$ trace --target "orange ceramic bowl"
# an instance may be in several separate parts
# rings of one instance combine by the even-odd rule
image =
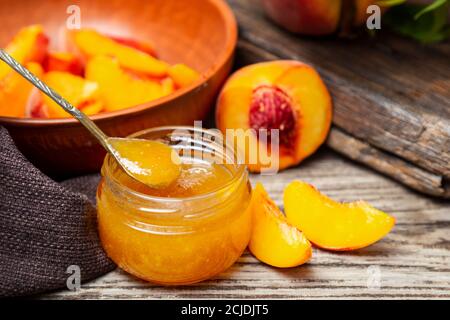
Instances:
[[[154,43],[160,58],[170,63],[184,63],[199,71],[204,76],[199,81],[166,97],[119,111],[103,113],[91,117],[109,136],[124,136],[151,127],[165,125],[193,125],[193,120],[202,120],[209,113],[217,93],[230,71],[237,38],[237,27],[234,15],[224,0],[153,0],[149,1],[135,0],[80,0],[76,2],[81,12],[81,28],[93,28],[103,33],[138,40],[150,39]],[[57,176],[65,176],[98,171],[104,158],[104,152],[86,130],[74,119],[28,119],[0,117],[0,124],[8,129],[17,145],[27,158],[45,173]],[[2,26],[0,33],[0,45],[4,46],[21,27],[33,24],[42,24],[50,37],[53,48],[59,45],[60,31],[65,29],[69,8],[75,2],[68,0],[48,0],[37,3],[33,0],[5,0],[0,2],[0,19]]]

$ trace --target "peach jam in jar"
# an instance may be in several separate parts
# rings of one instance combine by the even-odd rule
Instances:
[[[167,187],[156,189],[146,186],[129,177],[109,154],[105,159],[102,169],[102,179],[99,185],[97,195],[99,233],[104,248],[111,259],[122,269],[140,278],[157,283],[178,285],[196,282],[210,278],[227,269],[238,259],[248,244],[251,228],[251,214],[248,209],[251,193],[246,166],[240,163],[234,151],[226,147],[215,132],[191,127],[164,128],[145,130],[131,137],[155,140],[171,145],[181,157],[181,173],[177,180]]]

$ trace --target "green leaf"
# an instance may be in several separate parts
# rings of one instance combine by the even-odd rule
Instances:
[[[383,23],[396,32],[400,34],[414,39],[424,43],[433,43],[442,41],[450,37],[450,27],[448,23],[448,0],[445,0],[446,4],[437,6],[433,9],[429,9],[415,20],[415,16],[429,6],[427,6],[407,3],[402,5],[391,8],[383,18]]]
[[[433,3],[424,8],[420,11],[414,16],[414,19],[418,19],[423,15],[427,13],[437,9],[441,6],[447,3],[448,0],[435,0]]]
[[[406,0],[381,0],[376,2],[376,5],[378,5],[382,7],[389,7],[398,5],[402,4],[406,2]]]

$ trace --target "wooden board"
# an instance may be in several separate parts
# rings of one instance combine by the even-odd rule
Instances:
[[[450,298],[450,203],[424,197],[364,167],[359,166],[327,150],[323,150],[298,168],[287,170],[276,176],[253,176],[251,182],[262,181],[278,205],[282,205],[282,191],[286,184],[293,179],[301,179],[314,184],[324,192],[335,199],[345,201],[364,199],[381,209],[391,213],[397,220],[397,224],[392,233],[376,244],[365,249],[351,253],[332,253],[314,249],[311,262],[303,266],[283,270],[270,267],[259,262],[247,251],[232,268],[209,281],[185,287],[164,287],[150,284],[129,275],[118,269],[92,282],[83,285],[79,292],[62,291],[38,297],[42,299],[160,299],[202,298],[206,299],[245,298],[253,299],[266,298],[340,298],[349,299],[372,298],[406,298],[410,299],[423,298]],[[371,281],[371,275],[379,274],[379,287]]]
[[[351,158],[367,165],[421,192],[445,198],[450,198],[450,43],[426,47],[409,40],[381,32],[375,40],[368,37],[349,40],[331,38],[315,38],[301,37],[285,32],[265,18],[258,0],[230,1],[240,25],[240,42],[238,50],[238,60],[241,65],[267,60],[280,59],[294,59],[304,61],[316,67],[329,87],[334,99],[334,129],[339,129],[338,133],[333,133],[328,143],[331,148]]]

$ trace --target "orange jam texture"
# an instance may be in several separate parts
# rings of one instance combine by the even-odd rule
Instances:
[[[129,174],[142,183],[156,188],[165,187],[173,183],[180,176],[180,159],[177,152],[169,146],[163,143],[156,141],[141,139],[119,138],[108,138],[108,142],[113,147],[118,158]]]
[[[164,188],[152,188],[142,184],[131,178],[117,165],[113,165],[106,170],[109,161],[105,161],[103,173],[109,175],[121,185],[139,193],[168,199],[167,208],[174,208],[177,212],[158,213],[160,206],[153,205],[152,201],[133,198],[127,199],[119,196],[110,187],[104,177],[99,186],[97,195],[99,231],[103,246],[110,258],[123,269],[143,279],[163,284],[187,284],[210,278],[231,266],[240,256],[247,246],[250,237],[251,219],[250,212],[247,208],[250,200],[250,188],[248,182],[240,179],[232,179],[232,174],[225,166],[205,163],[182,163],[180,177],[171,185]],[[211,192],[213,196],[191,202],[188,197],[204,195]],[[176,198],[182,202],[171,206],[170,201]]]

